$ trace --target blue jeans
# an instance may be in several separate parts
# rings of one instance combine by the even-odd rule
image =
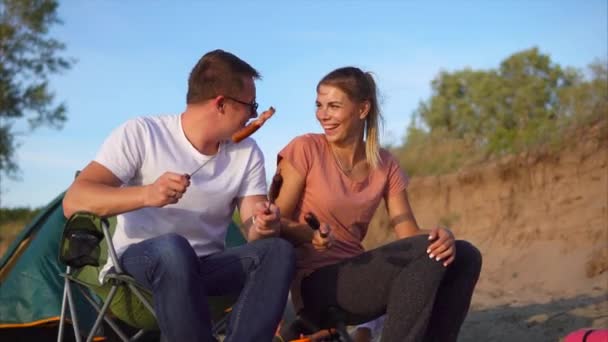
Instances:
[[[211,320],[208,305],[208,296],[239,294],[238,299],[232,310],[225,341],[271,341],[283,312],[294,271],[294,253],[290,243],[280,238],[270,238],[256,241],[204,257],[198,257],[186,239],[179,235],[172,233],[146,240],[128,247],[119,259],[125,271],[153,293],[155,311],[161,331],[169,341],[213,341],[211,330]]]

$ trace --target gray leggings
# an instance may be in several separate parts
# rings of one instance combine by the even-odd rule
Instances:
[[[353,325],[372,320],[386,313],[387,315],[382,335],[382,341],[456,341],[459,330],[467,314],[475,285],[478,279],[481,267],[481,254],[473,245],[465,241],[456,241],[456,257],[454,262],[446,268],[439,262],[429,258],[425,250],[429,247],[428,235],[421,235],[396,241],[339,263],[318,269],[302,281],[303,317],[317,317],[321,327],[331,325],[331,318],[327,314],[328,308],[337,308],[346,324]]]

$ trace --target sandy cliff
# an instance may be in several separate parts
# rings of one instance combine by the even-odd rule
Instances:
[[[605,119],[588,130],[573,133],[567,148],[551,153],[538,152],[506,157],[496,161],[443,176],[412,178],[409,188],[410,201],[419,224],[428,228],[440,223],[450,226],[458,237],[472,242],[481,250],[484,257],[484,265],[473,303],[473,309],[465,327],[477,326],[478,334],[469,329],[463,332],[464,340],[493,337],[491,340],[515,340],[517,334],[502,338],[499,326],[504,323],[506,329],[524,328],[522,340],[552,340],[563,331],[581,326],[591,325],[608,327],[608,123]],[[379,210],[373,221],[365,241],[366,247],[371,248],[394,238],[388,226],[384,210]],[[479,327],[490,316],[493,326],[484,330]]]

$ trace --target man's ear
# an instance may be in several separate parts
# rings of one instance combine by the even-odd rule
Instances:
[[[359,110],[360,114],[359,116],[361,120],[364,120],[367,116],[368,115],[371,108],[371,104],[369,100],[364,100],[360,105]]]
[[[225,100],[226,100],[224,96],[222,95],[218,95],[213,99],[213,103],[215,107],[220,113],[224,113]]]

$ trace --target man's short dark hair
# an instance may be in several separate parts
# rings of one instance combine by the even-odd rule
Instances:
[[[204,54],[191,71],[188,82],[187,104],[195,104],[215,97],[219,95],[234,96],[243,90],[244,85],[243,78],[250,77],[257,79],[261,77],[257,70],[233,54],[219,49]]]

